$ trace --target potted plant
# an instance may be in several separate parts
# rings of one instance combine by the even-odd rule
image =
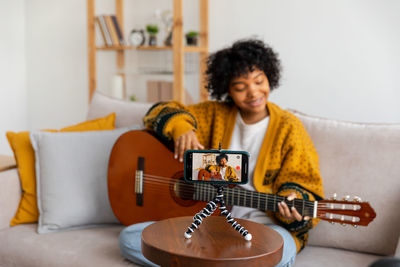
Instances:
[[[190,31],[185,35],[187,44],[188,45],[196,46],[198,41],[198,32],[196,31]]]
[[[154,24],[149,24],[147,25],[146,26],[146,31],[148,32],[149,36],[149,46],[156,46],[157,44],[157,36],[156,36],[159,30],[158,25]]]
[[[137,101],[137,98],[135,94],[133,94],[129,97],[130,101],[135,102],[133,101]]]

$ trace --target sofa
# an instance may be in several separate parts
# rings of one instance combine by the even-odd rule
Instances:
[[[368,266],[377,260],[386,257],[400,257],[400,210],[397,205],[400,201],[400,124],[379,124],[347,122],[307,115],[297,111],[291,110],[303,123],[315,145],[320,157],[320,167],[327,199],[335,193],[340,197],[355,195],[370,203],[378,216],[366,227],[355,227],[321,221],[310,233],[308,245],[296,258],[295,266],[326,266]],[[117,223],[104,224],[93,227],[89,225],[78,229],[38,234],[36,223],[16,225],[10,228],[9,224],[18,207],[21,196],[21,186],[17,170],[9,157],[0,157],[0,199],[0,266],[34,267],[38,266],[137,266],[121,257],[118,245],[118,236],[124,226]],[[96,92],[89,108],[87,119],[93,119],[113,112],[117,113],[115,124],[118,128],[134,124],[141,125],[141,119],[151,104],[147,103],[126,102],[108,97]]]

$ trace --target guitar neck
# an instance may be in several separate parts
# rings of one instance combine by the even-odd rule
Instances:
[[[236,186],[235,188],[224,188],[223,192],[225,204],[229,206],[239,206],[253,208],[265,211],[278,211],[278,203],[283,201],[290,207],[295,207],[296,209],[301,215],[306,216],[315,217],[314,210],[315,202],[301,199],[296,199],[289,201],[285,197],[272,194],[267,194],[254,191],[245,190]],[[216,188],[208,184],[195,184],[195,187],[193,199],[201,201],[209,201],[214,199],[216,195]]]

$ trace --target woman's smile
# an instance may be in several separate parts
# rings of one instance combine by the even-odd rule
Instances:
[[[257,107],[261,105],[265,106],[265,97],[263,96],[260,97],[255,99],[247,100],[245,103],[253,107]]]

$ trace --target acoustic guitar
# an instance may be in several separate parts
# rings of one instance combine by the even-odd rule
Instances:
[[[216,190],[212,185],[204,183],[186,183],[183,178],[183,164],[174,158],[173,153],[162,143],[148,132],[139,130],[132,130],[121,135],[114,145],[110,155],[108,170],[108,190],[109,198],[113,212],[122,224],[127,225],[147,221],[156,221],[179,216],[192,216],[204,208],[207,201],[212,200],[216,194]],[[340,200],[333,200],[311,201],[300,199],[289,201],[284,197],[272,194],[268,194],[252,191],[248,191],[238,187],[231,188],[227,186],[224,190],[225,204],[256,208],[261,210],[278,211],[277,202],[285,201],[289,207],[294,206],[302,215],[337,223],[366,226],[376,217],[376,213],[367,202]]]
[[[215,174],[213,174],[204,169],[199,170],[199,171],[197,179],[200,181],[206,181],[217,180],[221,180],[223,179],[220,172],[218,172]]]

